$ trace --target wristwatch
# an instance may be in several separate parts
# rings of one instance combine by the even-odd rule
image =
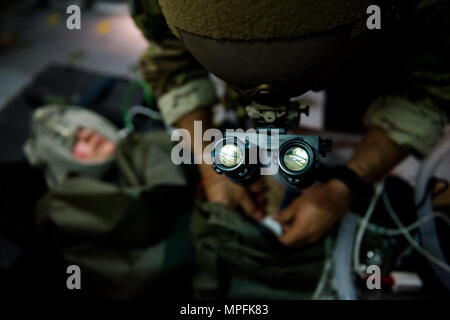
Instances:
[[[346,166],[338,166],[331,169],[331,178],[335,178],[341,181],[348,187],[351,192],[351,197],[350,210],[355,213],[363,213],[367,208],[372,198],[374,191],[373,186],[365,181],[354,171]]]

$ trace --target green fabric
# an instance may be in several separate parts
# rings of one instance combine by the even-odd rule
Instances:
[[[165,131],[143,134],[134,134],[122,141],[118,148],[116,164],[118,183],[98,180],[83,176],[71,177],[44,197],[37,207],[37,223],[39,232],[51,237],[60,249],[67,264],[76,264],[80,266],[87,290],[98,296],[109,298],[132,298],[151,295],[174,298],[181,292],[188,294],[193,286],[196,298],[225,298],[307,299],[312,296],[323,268],[325,253],[324,242],[300,249],[289,249],[280,245],[274,237],[262,232],[261,228],[238,213],[230,210],[221,205],[194,201],[192,172],[173,164],[170,159],[171,144]]]
[[[354,35],[360,33],[366,29],[367,7],[374,3],[364,0],[285,0],[281,1],[265,0],[185,0],[181,1],[175,0],[159,0],[163,12],[171,29],[176,34],[179,29],[195,34],[215,39],[242,40],[257,40],[291,38],[328,31],[343,25],[352,25]]]
[[[196,274],[194,280],[194,290],[196,298],[207,299],[217,298],[240,299],[310,299],[317,286],[318,281],[321,276],[327,254],[325,247],[326,238],[313,245],[301,248],[287,248],[282,246],[270,232],[262,232],[262,228],[255,223],[248,220],[243,215],[230,210],[218,204],[210,203],[197,203],[192,225],[195,242],[196,254]]]
[[[168,284],[179,283],[178,293],[183,289],[182,284],[187,282],[190,261],[192,257],[189,236],[186,231],[192,209],[193,188],[188,185],[183,169],[173,164],[170,160],[171,143],[165,131],[142,135],[134,134],[123,141],[118,148],[116,164],[119,181],[118,185],[83,176],[71,177],[47,194],[40,202],[37,208],[37,226],[42,233],[53,234],[61,246],[64,258],[69,263],[79,265],[86,280],[88,288],[93,294],[109,298],[136,298],[144,293],[158,295]],[[172,201],[175,194],[177,201]]]

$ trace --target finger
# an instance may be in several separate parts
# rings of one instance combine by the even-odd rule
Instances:
[[[302,235],[297,228],[289,228],[287,231],[280,236],[278,238],[281,243],[287,246],[298,246],[304,244],[306,241]]]
[[[294,218],[295,214],[295,210],[294,210],[290,207],[288,207],[274,216],[274,219],[281,223],[287,223],[291,221]]]
[[[247,215],[252,218],[259,220],[262,219],[263,215],[261,211],[257,209],[257,208],[252,200],[247,193],[244,193],[241,198],[239,202],[239,204]]]
[[[218,203],[223,205],[231,209],[235,209],[236,205],[226,194],[222,193],[216,192],[215,188],[207,188],[205,189],[206,197],[210,203]]]
[[[266,197],[264,197],[264,195],[260,193],[256,197],[256,201],[258,204],[258,209],[264,210],[266,203]]]
[[[207,197],[208,202],[213,203],[220,204],[224,206],[229,209],[233,210],[237,208],[237,204],[233,202],[229,199],[225,197],[220,197],[208,196],[207,194],[206,199]]]
[[[217,203],[223,205],[228,208],[231,209],[235,209],[236,207],[236,205],[232,202],[229,200],[225,198],[219,197],[221,198],[208,198],[209,202],[213,203]]]
[[[250,191],[254,193],[260,193],[265,191],[265,185],[264,181],[260,179],[249,187]]]
[[[291,245],[291,247],[299,248],[304,246],[310,243],[310,241],[306,239],[302,240],[296,242]]]

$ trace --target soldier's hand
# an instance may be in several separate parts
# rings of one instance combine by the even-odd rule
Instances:
[[[203,177],[205,178],[203,185],[206,197],[210,202],[220,203],[232,209],[235,209],[239,207],[251,218],[259,220],[263,218],[264,199],[260,196],[263,190],[262,182],[258,182],[248,187],[244,187],[236,184],[227,179],[226,176],[217,174],[212,170],[208,173],[203,173]]]
[[[279,221],[283,228],[283,233],[279,238],[280,242],[288,246],[300,246],[315,242],[338,221],[342,218],[349,208],[351,194],[347,187],[339,180],[333,179],[323,185],[317,185],[305,190],[303,194],[293,201],[291,205],[277,215],[275,219]]]

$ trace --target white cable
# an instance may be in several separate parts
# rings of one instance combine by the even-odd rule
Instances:
[[[360,269],[360,252],[361,244],[363,237],[365,231],[375,208],[379,198],[383,191],[384,187],[384,181],[382,181],[376,185],[375,190],[374,196],[373,196],[368,208],[360,224],[356,237],[354,249],[353,254],[353,266],[356,273],[363,277],[364,277],[364,273]]]
[[[121,139],[121,140],[127,137],[128,135],[131,131],[129,128],[125,127],[125,128],[119,130],[118,133],[119,139]]]
[[[139,114],[146,116],[154,120],[162,120],[162,118],[161,114],[156,111],[153,110],[143,106],[142,106],[137,105],[132,107],[127,111],[130,118],[131,122],[133,122],[134,117]],[[118,131],[119,138],[122,139],[126,138],[126,137],[133,131],[126,127]]]
[[[136,105],[136,106],[131,107],[128,111],[131,121],[133,121],[134,117],[139,114],[144,115],[154,120],[162,120],[162,115],[158,112],[143,106]]]
[[[434,263],[444,269],[448,272],[450,272],[450,266],[443,261],[437,258],[422,247],[415,240],[406,229],[391,206],[389,199],[386,193],[383,193],[383,201],[386,208],[391,217],[399,229],[410,244],[410,245],[426,258],[430,261]]]
[[[353,272],[352,263],[353,265],[352,257],[358,225],[356,215],[351,213],[347,213],[341,222],[336,239],[335,249],[333,253],[334,271],[332,282],[332,286],[341,300],[354,300],[358,299],[358,291],[353,280]]]
[[[421,219],[416,221],[408,226],[405,227],[405,230],[412,231],[420,227],[424,223],[432,219],[439,218],[443,220],[446,224],[450,226],[450,218],[444,214],[439,212],[433,212],[431,216],[427,216]],[[372,231],[381,234],[389,236],[398,236],[403,235],[402,230],[397,228],[397,229],[386,228],[369,222],[367,228]],[[359,222],[360,224],[363,218],[359,218]]]

